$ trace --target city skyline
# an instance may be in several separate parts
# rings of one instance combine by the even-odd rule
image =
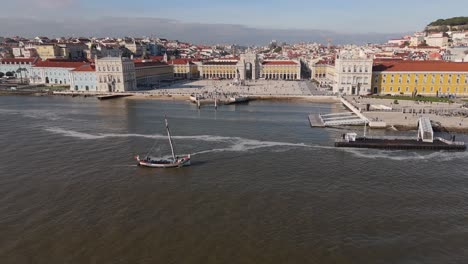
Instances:
[[[203,0],[193,3],[189,1],[179,0],[158,3],[153,1],[141,0],[130,3],[122,1],[105,1],[95,2],[87,0],[20,0],[3,3],[0,13],[0,32],[6,35],[34,35],[34,33],[46,35],[82,35],[87,33],[99,36],[116,36],[131,35],[135,36],[152,35],[197,42],[203,39],[206,43],[229,42],[244,44],[261,44],[270,39],[277,39],[287,41],[313,41],[324,42],[325,37],[335,39],[338,44],[355,43],[352,36],[356,35],[364,42],[378,41],[415,31],[421,30],[429,23],[437,19],[462,15],[468,11],[462,1],[452,1],[451,6],[458,6],[456,10],[442,9],[439,1],[420,1],[404,2],[399,0],[393,1],[391,6],[371,2],[367,0],[359,0],[352,3],[337,1],[316,1],[304,3],[297,1],[282,2],[275,0],[267,2],[261,1],[249,2],[245,0],[219,3],[209,0]],[[424,2],[424,13],[418,10]],[[202,37],[197,38],[202,30],[209,32],[202,32]],[[21,17],[14,15],[21,12]],[[395,19],[402,16],[406,19]]]

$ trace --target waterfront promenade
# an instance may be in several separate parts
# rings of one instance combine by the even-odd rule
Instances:
[[[232,80],[197,80],[195,81],[176,83],[163,88],[150,91],[148,93],[155,95],[179,95],[202,94],[212,94],[216,93],[221,94],[238,94],[246,96],[309,96],[313,95],[311,90],[308,85],[307,81],[272,81],[262,80],[248,81],[243,85],[237,85],[232,82]]]
[[[298,99],[319,102],[334,103],[340,101],[337,97],[318,89],[314,84],[307,80],[301,81],[262,80],[256,80],[248,81],[242,85],[235,85],[232,80],[197,80],[193,81],[184,81],[173,83],[162,88],[146,91],[142,91],[136,92],[132,98],[146,98],[165,99],[170,98],[178,100],[188,100],[190,95],[199,95],[210,100],[215,98],[222,100],[230,97],[243,96],[253,99]]]
[[[395,104],[395,100],[350,96],[346,96],[346,100],[362,111],[363,114],[371,121],[385,122],[388,127],[394,127],[400,130],[413,129],[417,128],[418,119],[423,116],[429,118],[437,128],[438,127],[442,130],[447,130],[455,132],[468,132],[468,109],[464,108],[464,104],[459,102],[452,103],[440,102],[423,102],[408,100],[398,100],[398,104]],[[367,109],[367,104],[371,105],[368,112]]]

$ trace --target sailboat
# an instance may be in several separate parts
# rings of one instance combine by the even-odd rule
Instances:
[[[138,154],[135,158],[140,166],[155,168],[175,168],[179,167],[190,166],[190,155],[186,155],[181,157],[175,155],[174,147],[167,119],[165,116],[165,123],[169,142],[172,154],[172,158],[166,159],[160,159],[149,156],[150,151],[142,160]]]

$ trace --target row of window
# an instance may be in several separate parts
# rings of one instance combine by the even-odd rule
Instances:
[[[407,77],[405,82],[409,84],[411,82],[410,77]],[[442,76],[439,80],[440,85],[441,84],[444,82],[444,78]],[[419,78],[417,76],[414,80],[415,84],[419,82]],[[449,79],[446,79],[448,83],[451,83],[452,81],[451,77],[447,78]],[[423,83],[428,83],[428,82],[427,78],[423,78]],[[454,81],[458,84],[460,83],[460,79],[458,78]],[[435,78],[432,78],[431,81],[432,84],[435,84]],[[402,84],[402,80],[400,77],[398,80],[398,83]],[[465,78],[464,83],[467,84],[468,84],[468,78]],[[394,79],[392,78],[390,81],[390,83],[394,83]],[[386,83],[386,79],[384,79],[383,78],[382,83]],[[378,83],[378,79],[376,77],[375,82],[376,83]]]
[[[187,77],[188,75],[188,73],[174,73],[174,77]]]
[[[48,71],[44,71],[44,75],[49,76],[68,76],[69,74],[69,72],[64,72]],[[36,72],[33,74],[38,74],[38,75],[43,71],[38,71],[40,72]]]
[[[75,91],[77,91],[81,88],[83,90],[89,91],[90,89],[95,90],[96,90],[96,86],[90,85],[92,86],[86,86],[88,85],[84,86],[82,84],[80,88],[78,85],[75,85]]]
[[[442,78],[443,78],[445,74],[429,74],[430,77],[431,75],[434,79],[438,75]],[[409,79],[411,75],[411,74],[396,74],[396,77],[404,77],[404,75],[406,75]],[[449,74],[448,77],[451,78],[453,77],[451,76],[457,76],[455,77],[459,78],[463,75],[459,74]],[[382,75],[384,79],[388,77],[386,76],[388,75],[384,74]],[[395,76],[395,74],[390,74],[391,78],[394,78]],[[423,77],[428,77],[428,74],[424,74]],[[468,75],[466,75],[467,76],[468,78]],[[416,76],[418,76],[417,74]]]
[[[262,73],[261,78],[271,78],[288,79],[295,79],[297,78],[297,74],[263,74]]]
[[[369,82],[369,77],[363,77],[365,78],[360,77],[356,78],[357,77],[343,77],[341,80],[341,84],[346,84],[359,83],[363,83],[368,84]]]
[[[31,65],[31,63],[29,62],[3,62],[0,64],[9,65]]]
[[[236,72],[233,70],[231,71],[204,71],[205,74],[232,74]]]
[[[233,78],[237,75],[233,74],[229,74],[223,73],[222,74],[218,73],[219,74],[203,74],[203,78],[221,77],[229,78]]]
[[[92,77],[88,78],[89,77],[75,77],[74,80],[77,81],[95,81],[96,78]]]
[[[112,82],[115,81],[116,83],[120,83],[121,81],[120,77],[114,78],[112,76],[106,77],[108,76],[100,76],[99,78],[99,82],[102,83]]]
[[[369,68],[364,66],[360,66],[354,65],[354,67],[350,66],[346,67],[347,66],[343,66],[342,71],[344,73],[348,72],[349,73],[353,72],[355,73],[360,72],[360,73],[364,72],[367,73],[369,72]]]
[[[190,70],[185,68],[178,69],[180,68],[176,68],[175,70],[174,68],[174,72],[183,72],[181,73],[187,72]]]
[[[205,66],[202,68],[206,71],[207,70],[234,70],[238,68],[235,66],[229,67],[231,66]]]
[[[410,88],[411,87],[406,87],[404,90],[400,87],[395,87],[395,89],[392,87],[390,87],[386,89],[385,88],[381,90],[383,91],[398,92],[411,92],[415,90],[421,91],[424,92],[443,92],[444,90],[447,92],[452,91],[456,93],[464,91],[462,92],[466,93],[468,90],[468,88],[467,87],[461,88],[457,87],[453,90],[454,89],[450,87],[446,89],[442,89],[442,87],[439,87],[436,91],[433,86],[429,88],[423,87],[421,89],[417,89],[415,86],[411,91]],[[378,89],[378,87],[374,87],[374,89]]]
[[[116,66],[99,66],[98,69],[98,71],[103,72],[111,72],[120,71],[120,67]]]
[[[267,73],[274,74],[281,74],[296,73],[299,71],[295,70],[291,70],[287,71],[289,70],[277,71],[265,70],[260,72],[263,73],[269,74]]]

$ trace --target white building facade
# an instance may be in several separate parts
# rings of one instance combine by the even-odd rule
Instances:
[[[134,62],[130,59],[122,57],[107,57],[100,59],[96,60],[96,70],[97,90],[104,92],[121,92],[137,90],[135,65]]]
[[[452,35],[453,45],[456,46],[467,46],[468,44],[468,31],[463,31],[465,32],[454,32]]]
[[[449,38],[442,33],[435,33],[437,34],[432,34],[425,37],[426,44],[429,46],[436,47],[444,47],[448,46],[448,42]]]
[[[75,69],[82,66],[87,63],[81,62],[71,62],[49,61],[38,61],[33,67],[29,78],[31,83],[35,84],[58,85],[62,85],[66,86],[70,85],[70,72]]]
[[[349,51],[345,50],[338,53],[335,62],[335,79],[333,85],[333,92],[338,94],[349,95],[365,95],[371,93],[371,85],[372,73],[373,59],[372,55],[366,55],[363,51],[355,50]]]
[[[4,73],[5,74],[8,72],[12,72],[14,76],[19,77],[22,75],[22,77],[27,79],[31,75],[33,63],[34,64],[37,60],[36,58],[10,58],[8,59],[4,59],[0,61],[0,72]]]
[[[70,71],[70,90],[75,91],[81,91],[85,92],[90,91],[97,91],[97,86],[95,66],[90,64],[87,64]]]

